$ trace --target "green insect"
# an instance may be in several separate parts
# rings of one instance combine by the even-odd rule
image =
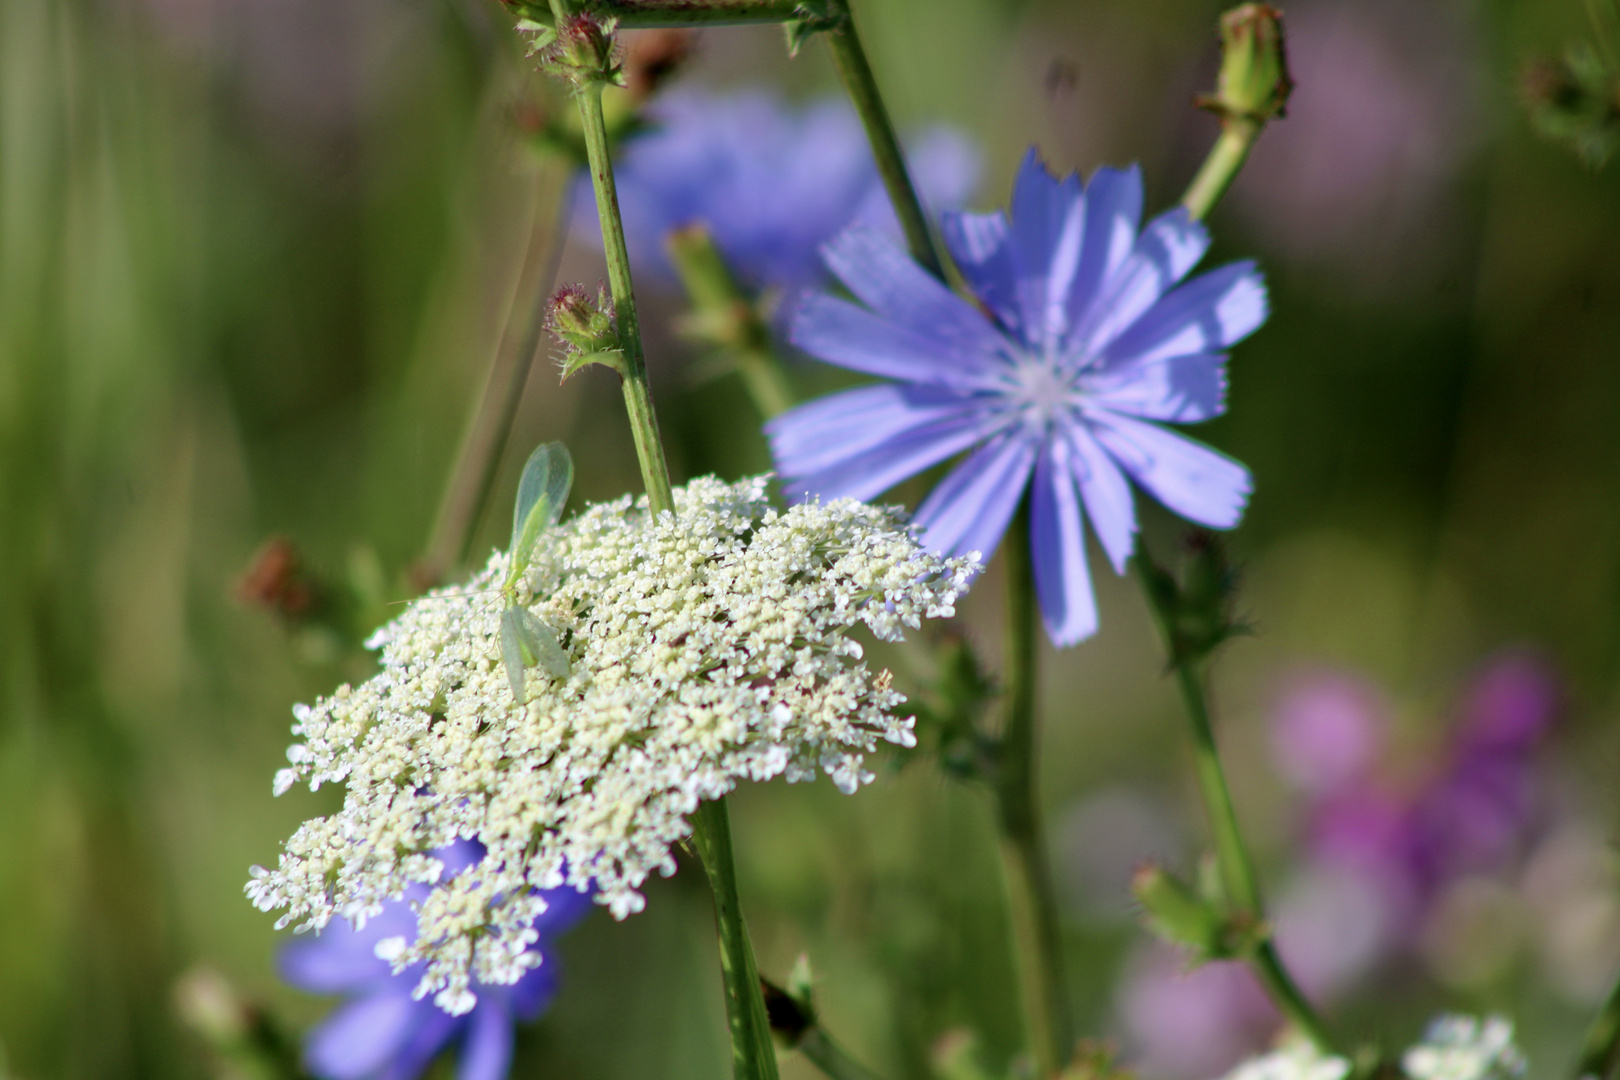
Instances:
[[[569,661],[554,632],[517,601],[517,585],[528,568],[539,536],[559,520],[573,482],[573,463],[565,445],[554,442],[537,447],[526,462],[517,491],[508,571],[501,590],[508,604],[501,621],[502,658],[515,701],[521,705],[527,700],[525,692],[526,669],[538,666],[554,679],[566,679],[570,670]]]

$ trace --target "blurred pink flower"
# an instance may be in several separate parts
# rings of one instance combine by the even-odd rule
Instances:
[[[1453,725],[1431,767],[1415,787],[1399,785],[1390,761],[1380,759],[1390,713],[1373,686],[1347,673],[1325,667],[1289,679],[1273,713],[1273,748],[1280,769],[1304,798],[1303,862],[1270,907],[1280,953],[1308,995],[1322,1002],[1346,993],[1391,956],[1416,951],[1429,913],[1448,887],[1468,876],[1500,873],[1517,865],[1541,819],[1534,751],[1562,709],[1561,683],[1550,667],[1532,653],[1510,650],[1487,661],[1463,688]],[[1261,1046],[1280,1021],[1250,975],[1235,963],[1212,964],[1186,974],[1184,953],[1152,941],[1135,952],[1117,994],[1117,1007],[1138,1069],[1144,1077],[1184,1080],[1214,1076]]]

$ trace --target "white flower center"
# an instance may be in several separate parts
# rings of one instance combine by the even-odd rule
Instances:
[[[1026,354],[1013,361],[1009,396],[1026,420],[1045,427],[1073,407],[1077,391],[1075,375],[1050,355]]]

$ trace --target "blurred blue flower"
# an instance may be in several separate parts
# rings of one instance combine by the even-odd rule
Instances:
[[[1057,645],[1072,645],[1096,631],[1097,619],[1083,536],[1084,515],[1118,573],[1133,550],[1137,525],[1128,477],[1177,514],[1212,528],[1231,528],[1241,517],[1252,485],[1243,465],[1151,421],[1202,422],[1224,412],[1225,349],[1254,331],[1268,315],[1265,287],[1252,262],[1227,265],[1178,286],[1209,246],[1206,230],[1179,207],[1139,228],[1144,195],[1139,170],[1098,169],[1084,189],[1077,175],[1057,180],[1031,150],[1016,181],[1011,215],[947,213],[941,224],[950,251],[982,308],[956,295],[875,232],[854,227],[824,248],[827,264],[863,306],[824,293],[806,297],[791,317],[792,343],[827,362],[897,381],[839,393],[785,413],[766,427],[788,496],[875,498],[891,486],[965,450],[975,451],[935,488],[915,513],[929,546],[942,553],[993,552],[1033,478],[1030,507],[1035,579],[1048,632]]]
[[[334,922],[314,938],[289,943],[278,957],[283,979],[305,991],[346,995],[351,998],[306,1037],[305,1060],[311,1073],[326,1080],[415,1080],[451,1042],[461,1041],[458,1080],[503,1080],[510,1066],[516,1022],[535,1019],[549,1004],[558,989],[556,958],[545,948],[548,942],[578,922],[591,907],[590,896],[565,887],[544,892],[549,907],[533,924],[540,936],[530,950],[540,950],[545,960],[512,986],[476,984],[477,1004],[466,1015],[451,1016],[427,1000],[413,1000],[412,992],[420,975],[420,964],[395,975],[374,950],[385,939],[416,934],[416,918],[410,903],[427,897],[428,886],[416,886],[356,931],[347,922]],[[483,846],[471,840],[435,852],[450,877],[475,864],[483,855]]]
[[[872,158],[866,135],[850,105],[838,98],[795,109],[767,91],[752,90],[724,95],[683,88],[660,96],[647,112],[655,129],[626,142],[614,173],[631,256],[640,270],[669,273],[662,246],[669,230],[698,221],[706,225],[736,274],[750,287],[802,287],[825,279],[817,247],[853,221],[901,235]],[[916,139],[909,159],[923,200],[933,206],[959,206],[973,192],[979,173],[979,156],[965,135],[937,126]],[[575,232],[600,247],[600,231],[588,177],[581,176],[575,192]]]

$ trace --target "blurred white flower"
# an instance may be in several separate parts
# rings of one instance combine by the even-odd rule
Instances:
[[[1246,1061],[1226,1075],[1225,1080],[1344,1080],[1350,1070],[1350,1062],[1343,1057],[1324,1055],[1305,1039],[1292,1038],[1272,1052]]]
[[[1514,1080],[1525,1075],[1528,1063],[1513,1041],[1513,1024],[1502,1017],[1478,1018],[1448,1013],[1431,1022],[1422,1041],[1408,1050],[1402,1057],[1402,1069],[1411,1080]]]

